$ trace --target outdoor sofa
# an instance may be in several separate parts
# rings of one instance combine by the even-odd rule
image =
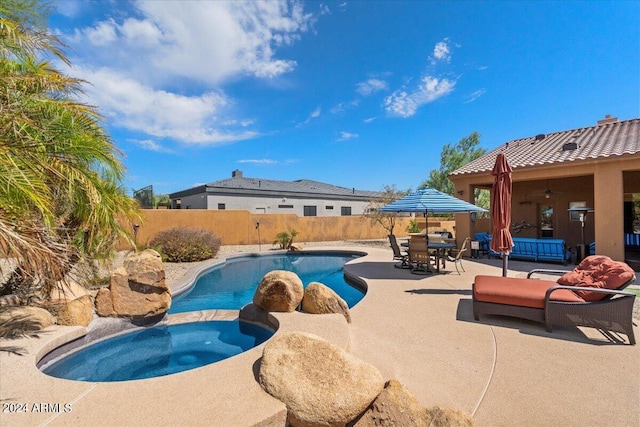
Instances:
[[[630,233],[625,233],[625,249],[629,250],[640,251],[640,234]]]
[[[514,246],[509,255],[510,259],[530,260],[535,262],[544,261],[558,262],[566,265],[571,258],[571,253],[567,248],[564,239],[539,238],[513,237]],[[488,237],[489,252],[489,256],[501,257],[501,254],[490,249],[491,236]]]
[[[630,344],[635,344],[635,339],[632,322],[635,293],[622,291],[626,287],[635,282],[635,273],[626,263],[615,261],[603,255],[587,256],[572,272],[542,269],[531,270],[525,278],[517,278],[480,275],[476,276],[473,285],[472,297],[474,318],[478,321],[481,315],[501,315],[521,318],[545,323],[547,331],[551,332],[553,326],[577,325],[588,326],[627,334]],[[556,281],[532,278],[534,274],[561,275]]]

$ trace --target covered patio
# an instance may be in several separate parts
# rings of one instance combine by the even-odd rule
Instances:
[[[575,255],[577,246],[594,242],[596,253],[606,255],[617,260],[625,260],[637,270],[640,265],[640,252],[625,243],[625,234],[640,233],[634,226],[638,221],[638,207],[640,197],[640,119],[620,120],[608,117],[594,126],[528,137],[507,142],[478,159],[453,172],[449,177],[453,181],[458,195],[465,200],[473,203],[476,189],[490,190],[492,181],[491,169],[498,153],[504,153],[513,169],[512,218],[513,237],[556,238],[564,239]],[[476,232],[492,231],[489,219],[479,219],[475,222],[464,216],[456,216],[457,238],[474,237]],[[570,213],[569,208],[586,207],[593,209],[587,214],[583,230],[578,215]]]

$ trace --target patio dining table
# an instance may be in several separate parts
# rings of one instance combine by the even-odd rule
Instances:
[[[456,246],[455,243],[445,242],[433,242],[429,241],[427,244],[427,249],[434,251],[436,259],[435,266],[435,271],[440,274],[440,262],[442,261],[443,268],[447,265],[445,264],[446,256],[446,251],[448,250],[455,249]],[[409,247],[409,242],[404,242],[400,245],[404,247]]]

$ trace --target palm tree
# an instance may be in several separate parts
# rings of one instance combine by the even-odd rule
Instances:
[[[39,278],[41,288],[48,292],[59,281],[80,256],[92,258],[107,256],[112,252],[114,243],[122,236],[132,238],[122,224],[126,218],[140,220],[137,203],[126,195],[120,183],[125,172],[119,152],[101,126],[96,108],[79,102],[74,98],[80,93],[84,81],[66,76],[58,71],[46,60],[38,60],[38,55],[52,55],[69,64],[63,53],[64,45],[51,33],[37,26],[39,0],[23,1],[5,1],[0,8],[0,254],[15,259],[19,266],[12,278],[12,285],[5,292],[23,288],[34,282],[30,279]],[[31,5],[33,10],[24,9],[24,5]]]

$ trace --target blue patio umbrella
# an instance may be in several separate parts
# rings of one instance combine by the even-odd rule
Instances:
[[[378,209],[384,212],[406,212],[425,213],[425,219],[428,226],[428,213],[442,213],[489,212],[485,209],[429,187],[416,191]],[[426,241],[428,247],[428,238]]]
[[[479,212],[489,212],[485,209],[450,195],[431,188],[426,188],[416,191],[378,209],[384,212],[413,212],[429,214],[430,213],[450,213]]]

